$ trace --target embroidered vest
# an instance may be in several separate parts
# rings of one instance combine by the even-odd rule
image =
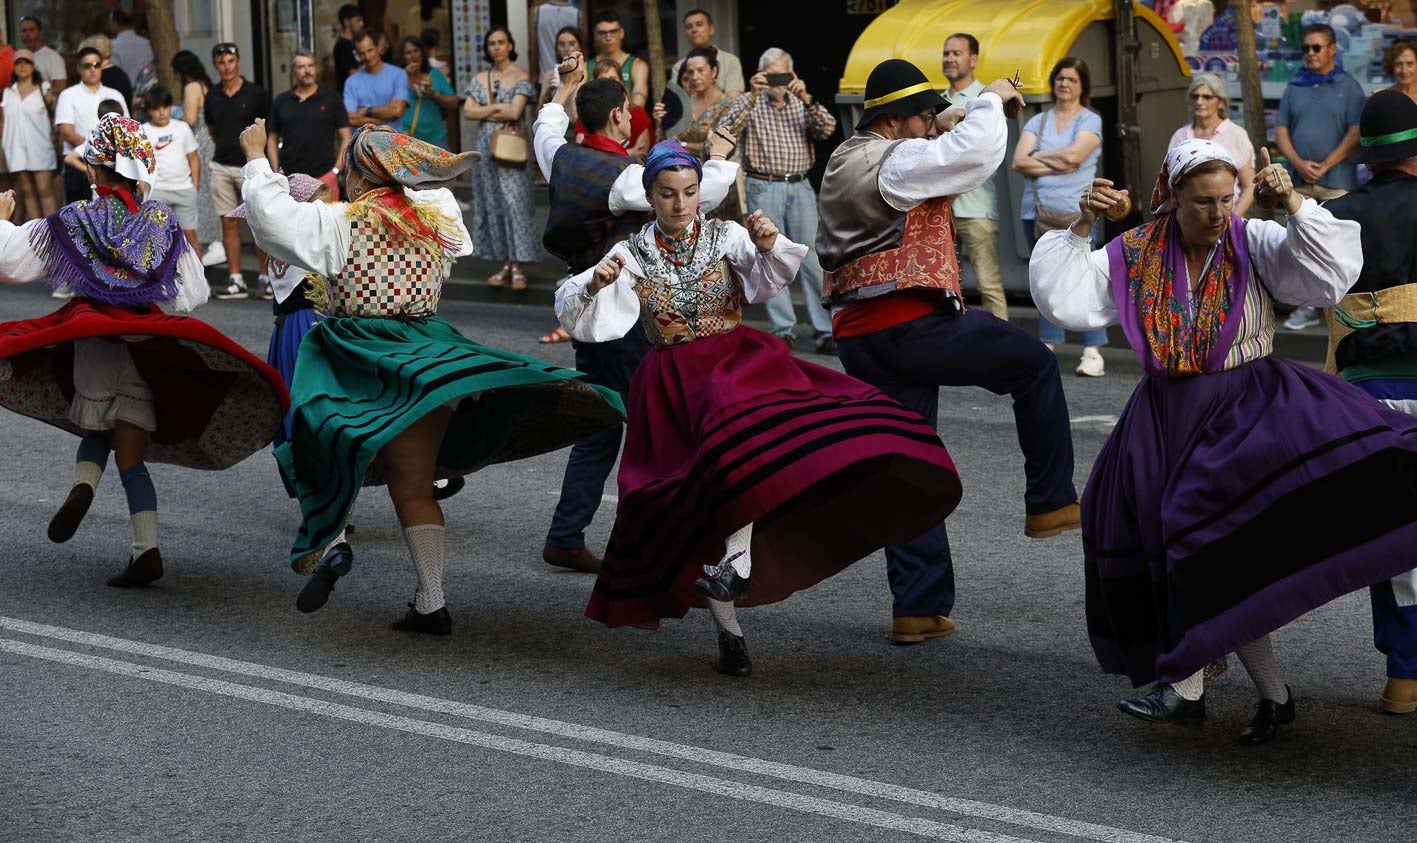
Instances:
[[[635,160],[574,144],[566,144],[559,149],[554,157],[550,182],[550,205],[543,244],[547,251],[566,262],[571,272],[580,273],[598,263],[615,243],[625,240],[646,222],[647,214],[629,213],[617,218],[609,210],[609,196],[614,182]]]
[[[879,168],[901,141],[889,141],[870,133],[859,132],[836,149],[828,163],[821,194],[817,252],[824,271],[823,302],[832,307],[907,289],[938,289],[962,303],[950,197],[935,197],[904,213],[890,206],[878,190]]]
[[[412,244],[401,238],[393,238],[377,223],[371,214],[352,221],[352,234],[347,264],[340,273],[329,280],[329,306],[331,315],[337,317],[425,317],[436,313],[443,283],[450,269],[450,262],[443,254]]]
[[[629,249],[648,274],[635,285],[641,304],[641,322],[651,343],[658,348],[679,345],[701,338],[727,333],[737,328],[742,320],[743,293],[741,283],[728,268],[723,257],[722,243],[729,225],[722,220],[705,220],[702,224],[698,249],[684,274],[693,280],[684,280],[659,252],[649,230],[642,231],[628,240]]]

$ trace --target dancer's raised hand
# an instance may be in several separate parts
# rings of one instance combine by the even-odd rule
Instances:
[[[266,148],[267,136],[265,126],[265,119],[257,118],[255,122],[242,131],[239,137],[240,146],[248,162],[266,157]]]
[[[746,227],[754,243],[761,252],[770,252],[774,247],[779,234],[779,230],[761,209],[751,214],[746,221]]]
[[[624,267],[624,259],[620,255],[611,253],[599,262],[594,270],[591,286],[591,292],[594,293],[614,283],[618,278]]]
[[[1256,202],[1263,208],[1270,209],[1282,204],[1288,213],[1292,214],[1298,211],[1303,201],[1303,196],[1295,191],[1291,178],[1286,167],[1279,164],[1272,163],[1268,148],[1262,147],[1259,151],[1259,162],[1260,170],[1256,173],[1254,182]]]

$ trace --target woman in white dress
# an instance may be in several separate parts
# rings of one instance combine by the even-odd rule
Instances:
[[[3,93],[3,137],[0,141],[9,170],[15,177],[23,199],[26,216],[33,220],[56,213],[57,201],[51,189],[51,179],[56,166],[55,150],[51,140],[52,128],[47,101],[49,87],[35,67],[34,54],[28,50],[18,50],[14,59],[14,83]]]

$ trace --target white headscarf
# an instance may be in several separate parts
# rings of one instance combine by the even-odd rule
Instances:
[[[1229,152],[1222,146],[1209,140],[1192,139],[1179,144],[1168,152],[1151,197],[1151,209],[1154,216],[1169,213],[1175,209],[1175,188],[1184,175],[1200,165],[1213,161],[1221,161],[1238,171],[1238,166]]]

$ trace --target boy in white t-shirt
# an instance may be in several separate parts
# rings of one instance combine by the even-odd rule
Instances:
[[[192,246],[200,251],[196,234],[198,222],[198,191],[200,183],[200,162],[196,139],[191,129],[185,121],[171,119],[173,96],[165,87],[159,85],[151,89],[147,95],[150,120],[142,126],[155,151],[156,163],[153,185],[146,199],[164,203],[173,210],[178,222]]]

